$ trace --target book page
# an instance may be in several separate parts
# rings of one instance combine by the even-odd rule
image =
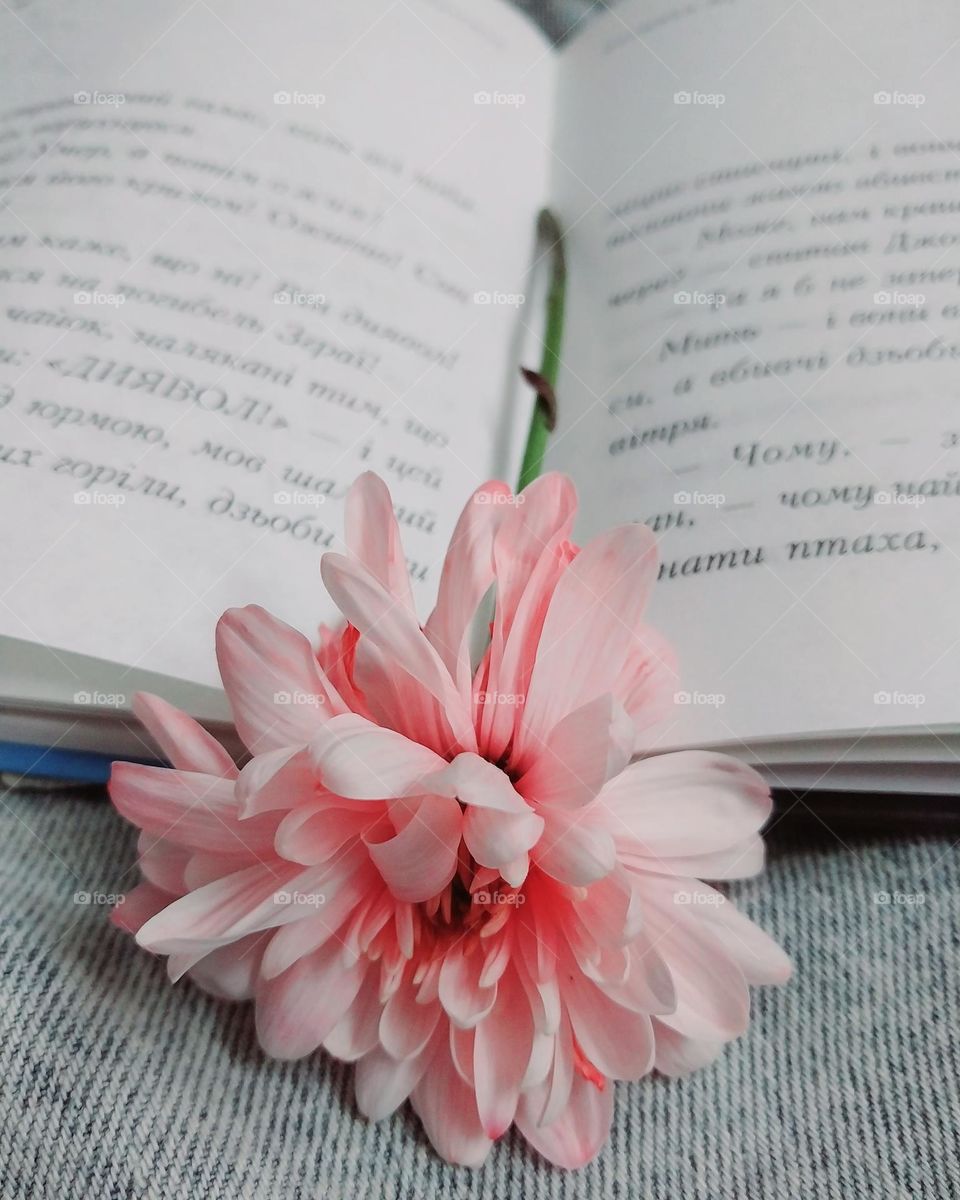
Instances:
[[[66,665],[65,650],[205,684],[217,682],[212,633],[218,614],[231,604],[261,603],[308,633],[336,616],[317,578],[321,553],[339,547],[344,491],[360,470],[376,469],[392,488],[420,601],[434,593],[445,543],[466,495],[491,474],[515,474],[520,453],[514,355],[537,212],[545,195],[554,61],[541,34],[503,3],[476,10],[464,0],[345,0],[158,4],[148,0],[89,0],[58,6],[22,2],[0,9],[0,506],[4,577],[0,634],[44,646]]]
[[[960,718],[960,639],[956,611],[960,577],[960,10],[943,0],[915,4],[764,0],[694,0],[687,4],[623,4],[599,21],[562,56],[552,196],[568,229],[569,319],[559,394],[561,424],[549,455],[554,466],[573,472],[582,494],[584,536],[617,521],[646,520],[660,536],[662,567],[650,616],[678,646],[682,674],[663,745],[956,724]]]

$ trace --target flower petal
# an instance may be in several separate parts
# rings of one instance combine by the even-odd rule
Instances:
[[[344,1061],[355,1062],[378,1046],[378,1028],[382,1005],[379,996],[379,971],[375,963],[368,968],[354,1001],[324,1040],[323,1047],[327,1052]]]
[[[620,731],[626,714],[609,692],[571,712],[551,730],[545,742],[537,748],[532,766],[517,783],[517,791],[537,806],[553,805],[564,808],[582,807],[597,795],[609,777],[622,771],[629,759],[632,743],[628,747]]]
[[[599,696],[612,691],[626,658],[636,649],[641,615],[655,577],[657,555],[655,537],[645,525],[634,524],[616,528],[591,540],[563,571],[552,596],[540,636],[519,732],[519,744],[512,753],[518,766],[528,767],[532,751],[566,715]]]
[[[361,562],[393,597],[412,612],[414,608],[409,573],[389,490],[381,478],[372,472],[365,472],[358,477],[348,490],[345,505],[345,539],[350,554]]]
[[[478,1111],[484,1131],[489,1138],[496,1139],[508,1129],[514,1118],[522,1084],[531,1056],[534,1033],[534,1022],[525,994],[514,971],[508,970],[500,980],[496,1002],[488,1016],[477,1024],[475,1032],[473,1066],[474,1081]]]
[[[189,977],[202,989],[219,998],[231,1001],[249,1000],[254,994],[260,964],[264,948],[267,943],[267,934],[255,933],[217,949],[206,955],[188,970]]]
[[[481,1165],[492,1144],[484,1132],[478,1114],[474,1092],[462,1080],[453,1065],[445,1040],[435,1052],[429,1066],[412,1092],[411,1101],[427,1136],[439,1154],[449,1162],[474,1167]]]
[[[561,1114],[549,1124],[542,1126],[537,1124],[535,1115],[542,1088],[525,1093],[518,1109],[516,1124],[526,1140],[542,1155],[557,1166],[572,1169],[582,1167],[597,1155],[608,1137],[613,1115],[613,1084],[608,1080],[602,1089],[579,1075],[575,1075],[567,1105]]]
[[[245,745],[254,753],[295,745],[306,745],[324,719],[346,710],[342,700],[321,671],[310,645],[305,637],[257,605],[227,610],[217,624],[217,655],[220,671],[238,732]]]
[[[472,953],[468,953],[462,941],[448,950],[444,957],[439,978],[439,999],[451,1021],[462,1028],[473,1028],[491,1011],[497,996],[497,985],[482,988],[479,982],[484,960],[476,945],[471,943]]]
[[[542,835],[531,854],[539,867],[554,879],[575,886],[583,886],[598,881],[613,871],[617,861],[614,840],[608,831],[593,820],[590,810],[569,813],[562,809],[545,810],[545,827]]]
[[[632,764],[605,786],[597,801],[611,816],[610,827],[621,849],[650,858],[692,857],[728,847],[756,833],[769,817],[771,807],[770,790],[752,768],[727,756],[705,751],[685,751],[654,756]]]
[[[531,811],[521,814],[506,814],[497,810],[468,806],[463,821],[463,838],[468,850],[481,866],[498,869],[512,886],[519,887],[525,879],[527,870],[527,852],[538,843],[544,828],[544,819]]]
[[[338,554],[327,553],[321,561],[321,574],[328,591],[349,622],[359,630],[358,667],[366,643],[379,652],[377,678],[384,694],[377,700],[392,700],[389,709],[391,726],[402,731],[417,731],[419,740],[427,741],[424,731],[430,730],[430,743],[456,741],[462,749],[476,749],[476,739],[469,711],[445,665],[418,625],[416,616],[396,600],[363,565]],[[444,728],[449,731],[444,739],[440,733]]]
[[[506,510],[504,502],[512,495],[507,484],[491,481],[478,488],[467,502],[455,528],[444,562],[438,589],[437,604],[424,626],[424,634],[434,647],[464,697],[469,697],[471,681],[469,644],[471,624],[484,597],[494,580],[492,548],[494,536]]]
[[[174,767],[184,770],[235,779],[238,769],[229,754],[211,734],[192,718],[159,697],[148,693],[137,693],[133,699],[133,711]]]
[[[411,803],[406,824],[396,834],[381,841],[372,840],[377,834],[371,829],[364,837],[370,856],[393,895],[399,900],[414,903],[428,900],[447,886],[456,872],[462,823],[462,812],[457,802],[447,797],[425,796]]]
[[[379,1028],[380,1043],[393,1059],[405,1059],[419,1056],[430,1040],[441,1016],[441,1006],[435,1002],[424,1004],[418,1003],[412,988],[401,986],[388,1000],[382,1011]]]
[[[564,992],[574,1034],[584,1054],[602,1075],[615,1079],[636,1080],[646,1075],[653,1068],[655,1047],[652,1025],[648,1015],[629,1011],[613,1001],[600,988],[575,972]]]
[[[383,728],[352,713],[331,719],[317,734],[311,744],[311,756],[325,786],[338,795],[363,800],[397,797],[429,790],[423,783],[428,776],[445,768],[447,763],[431,749],[392,730]]]
[[[323,880],[324,867],[304,868],[298,865],[277,863],[247,867],[186,894],[147,922],[137,933],[139,945],[158,953],[171,954],[205,948],[209,950],[235,940],[248,933],[286,923],[300,915],[293,906],[283,904],[277,896],[287,890],[308,893],[317,889]]]
[[[173,902],[176,897],[149,882],[141,882],[131,889],[111,911],[110,920],[116,926],[131,934],[136,934],[142,925]]]
[[[233,780],[193,772],[116,761],[112,768],[109,788],[112,802],[122,816],[148,833],[193,849],[244,855],[249,857],[272,856],[273,840],[278,820],[271,813],[245,821],[238,820]]]
[[[245,819],[264,812],[289,809],[314,799],[320,789],[307,749],[295,747],[284,747],[254,756],[242,768],[236,782],[236,795],[239,817]]]
[[[279,977],[261,982],[257,989],[256,1024],[259,1041],[266,1053],[279,1059],[296,1059],[314,1051],[331,1031],[354,1001],[363,979],[367,964],[361,961],[353,963],[344,962],[341,945],[335,943],[325,945],[312,954],[300,959]]]
[[[576,494],[571,481],[564,475],[549,473],[529,483],[497,530],[493,550],[497,588],[492,634],[486,669],[479,680],[477,691],[502,702],[502,697],[516,697],[515,704],[485,702],[480,711],[480,749],[487,757],[496,762],[505,754],[513,737],[516,720],[526,696],[541,629],[554,588],[572,553],[569,542],[576,510]]]
[[[434,1052],[432,1044],[418,1056],[399,1060],[395,1059],[380,1047],[374,1048],[357,1063],[354,1081],[357,1106],[369,1120],[377,1121],[391,1114],[407,1099],[426,1071]]]

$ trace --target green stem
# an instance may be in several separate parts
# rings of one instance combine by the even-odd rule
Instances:
[[[546,320],[540,373],[552,387],[556,385],[561,353],[564,322],[566,274],[561,228],[554,215],[545,208],[538,217],[538,245],[546,245],[551,258],[550,279],[546,302]],[[547,406],[538,398],[533,414],[523,458],[518,489],[523,488],[541,474],[551,423],[551,419]]]

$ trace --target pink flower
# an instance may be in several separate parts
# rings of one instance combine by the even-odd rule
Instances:
[[[654,538],[642,524],[616,528],[579,549],[569,541],[577,502],[569,479],[544,475],[515,498],[503,483],[487,483],[467,502],[444,562],[436,607],[420,627],[388,490],[370,474],[350,490],[346,520],[349,554],[323,557],[322,580],[348,622],[343,633],[322,630],[320,650],[258,607],[230,610],[218,623],[217,656],[238,732],[252,755],[242,770],[198,724],[156,697],[139,696],[137,711],[176,769],[116,763],[110,791],[118,811],[140,828],[143,881],[114,915],[142,946],[167,957],[172,980],[186,974],[218,997],[255,1000],[258,1037],[268,1054],[292,1060],[322,1047],[356,1066],[356,1103],[370,1119],[383,1118],[409,1097],[434,1147],[450,1161],[476,1166],[512,1122],[547,1159],[570,1168],[589,1162],[608,1136],[616,1080],[637,1080],[655,1068],[673,1076],[706,1063],[748,1026],[748,984],[785,981],[790,963],[776,945],[701,878],[732,879],[760,871],[769,792],[752,769],[715,753],[691,751],[632,760],[640,732],[656,719],[675,684],[670,650],[641,617],[657,569]],[[476,668],[470,654],[471,630],[490,590],[495,600],[488,644]]]

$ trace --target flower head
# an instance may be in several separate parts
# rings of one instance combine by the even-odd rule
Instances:
[[[420,626],[388,491],[378,477],[366,474],[350,490],[346,516],[347,555],[326,554],[321,577],[347,622],[342,631],[321,630],[320,649],[257,606],[228,611],[217,626],[218,660],[239,735],[251,754],[242,770],[201,726],[156,697],[139,696],[136,709],[175,769],[116,763],[110,793],[118,811],[140,828],[143,881],[114,916],[143,946],[167,957],[171,979],[187,974],[218,997],[255,1000],[258,1037],[268,1054],[292,1059],[322,1048],[356,1065],[356,1103],[373,1120],[410,1099],[436,1149],[451,1161],[476,1165],[512,1123],[550,1161],[573,1168],[595,1156],[610,1129],[615,1080],[636,1080],[653,1069],[676,1075],[705,1063],[748,1026],[748,984],[784,981],[790,965],[776,945],[701,878],[728,879],[754,874],[763,866],[760,829],[769,813],[769,791],[752,769],[715,753],[685,752],[634,759],[640,735],[659,715],[675,684],[671,651],[641,617],[657,570],[654,538],[642,524],[617,528],[578,548],[570,541],[577,500],[569,479],[546,474],[516,497],[500,482],[483,485],[464,508],[444,562],[435,609]],[[471,633],[492,594],[490,633],[476,666],[471,655]]]

